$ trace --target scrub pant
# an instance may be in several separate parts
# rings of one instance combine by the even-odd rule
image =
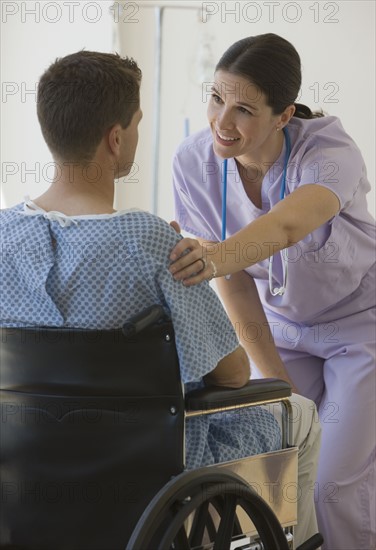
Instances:
[[[319,528],[325,540],[322,550],[374,550],[376,546],[375,474],[376,400],[375,352],[376,310],[372,308],[337,320],[312,326],[298,325],[276,316],[268,316],[280,354],[291,378],[300,393],[316,403],[322,429],[322,439],[317,479],[313,487]]]

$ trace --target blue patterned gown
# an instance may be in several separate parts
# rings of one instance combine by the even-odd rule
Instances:
[[[128,318],[149,305],[160,304],[173,321],[182,379],[188,389],[201,385],[203,376],[215,368],[220,359],[232,352],[238,345],[236,335],[218,298],[207,282],[188,288],[173,279],[169,271],[169,253],[181,237],[163,220],[146,212],[132,210],[111,214],[69,217],[57,212],[45,212],[30,201],[0,212],[1,259],[0,304],[0,326],[38,326],[73,327],[91,329],[112,329],[121,327]],[[194,468],[280,448],[280,431],[275,418],[261,407],[234,412],[189,419],[186,428],[186,456],[187,468]]]

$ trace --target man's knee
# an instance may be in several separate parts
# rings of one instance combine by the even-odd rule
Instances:
[[[309,399],[297,394],[292,394],[290,401],[292,409],[293,444],[299,447],[310,445],[311,446],[317,446],[320,444],[321,436],[321,427],[315,403]]]

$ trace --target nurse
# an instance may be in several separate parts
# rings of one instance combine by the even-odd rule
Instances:
[[[325,550],[369,550],[376,547],[375,520],[375,410],[376,392],[375,369],[375,224],[366,207],[366,194],[370,189],[361,152],[336,117],[311,112],[308,107],[295,103],[301,84],[300,58],[294,47],[286,40],[274,34],[266,34],[239,40],[226,51],[217,65],[208,108],[209,127],[186,139],[178,148],[173,165],[176,218],[182,229],[197,237],[184,239],[172,250],[170,272],[188,286],[215,277],[219,293],[243,345],[260,374],[289,380],[295,391],[313,400],[317,404],[323,431],[318,479],[313,488],[320,530],[325,538]]]

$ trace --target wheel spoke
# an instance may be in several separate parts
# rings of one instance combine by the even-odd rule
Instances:
[[[205,501],[196,511],[194,517],[189,539],[191,546],[202,544],[205,528],[207,525],[209,517],[209,501]]]
[[[236,512],[237,500],[237,495],[229,494],[224,497],[224,505],[223,510],[221,513],[221,518],[213,550],[224,550],[230,547],[231,540],[233,535],[233,531]]]
[[[277,518],[266,502],[236,474],[211,468],[182,474],[167,484],[153,499],[146,509],[128,543],[127,550],[145,550],[145,548],[157,548],[161,550],[170,550],[174,548],[181,550],[192,550],[191,542],[195,539],[195,546],[203,546],[203,541],[199,540],[201,534],[205,540],[208,533],[212,550],[229,550],[234,536],[238,536],[240,530],[237,524],[236,513],[239,507],[252,521],[264,547],[275,550],[288,550],[288,544],[282,528]],[[188,518],[193,518],[193,525],[197,526],[197,535],[192,528],[190,538],[184,527]],[[203,502],[208,502],[208,506]]]
[[[188,540],[187,534],[184,526],[183,525],[177,534],[174,540],[174,545],[176,549],[183,550],[190,550],[191,546]]]

